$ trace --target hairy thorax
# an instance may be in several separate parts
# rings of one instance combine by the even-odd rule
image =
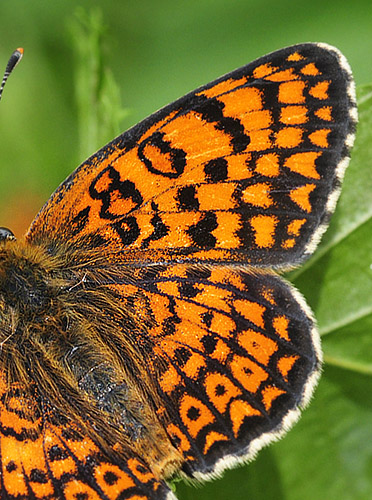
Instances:
[[[149,361],[145,366],[139,353],[144,351],[141,332],[146,328],[131,311],[130,302],[118,298],[113,287],[113,271],[127,277],[128,271],[123,267],[107,273],[97,254],[86,255],[83,249],[62,248],[52,244],[40,246],[8,239],[0,242],[0,371],[7,384],[9,397],[15,390],[37,395],[38,407],[33,418],[38,419],[44,408],[51,408],[54,420],[66,419],[73,422],[99,444],[109,454],[112,449],[125,456],[132,452],[148,457],[150,466],[156,464],[152,469],[158,476],[169,475],[179,459],[165,433],[156,413],[158,395],[153,381],[155,366]],[[151,353],[151,345],[146,348]]]

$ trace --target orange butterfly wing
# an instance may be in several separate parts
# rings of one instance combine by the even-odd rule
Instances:
[[[150,322],[147,335],[153,346],[146,358],[146,364],[162,399],[157,412],[174,445],[184,458],[183,472],[199,479],[206,478],[237,462],[252,458],[261,447],[285,433],[299,416],[299,409],[308,402],[320,373],[321,358],[320,341],[310,310],[299,293],[273,273],[261,272],[217,265],[207,266],[185,264],[143,267],[139,264],[133,275],[119,284],[112,285],[139,317]]]
[[[139,500],[171,500],[175,498],[164,483],[157,481],[144,462],[135,456],[113,460],[104,456],[97,445],[89,438],[83,435],[75,424],[66,422],[51,423],[56,420],[53,409],[48,406],[48,402],[36,394],[23,393],[16,384],[12,387],[8,387],[2,375],[0,381],[0,486],[1,498],[9,500],[49,500],[53,499],[76,500],[106,500],[120,498]]]
[[[335,49],[314,44],[305,44],[284,49],[259,59],[189,94],[161,110],[117,138],[80,166],[57,190],[38,215],[28,234],[28,240],[35,241],[41,238],[63,240],[75,245],[86,237],[92,245],[109,246],[111,252],[125,253],[125,260],[169,261],[175,258],[196,261],[242,261],[262,266],[294,265],[313,251],[333,210],[348,157],[350,142],[346,139],[354,133],[356,111],[351,77],[346,61]]]

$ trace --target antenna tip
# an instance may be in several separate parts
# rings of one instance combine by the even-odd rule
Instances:
[[[19,62],[23,56],[24,50],[20,47],[15,50],[12,54],[7,64],[2,81],[0,87],[0,98],[1,100],[2,93],[7,80],[9,76],[15,67]]]

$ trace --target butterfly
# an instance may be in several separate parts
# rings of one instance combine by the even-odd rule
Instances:
[[[314,252],[334,210],[354,138],[357,116],[354,85],[349,65],[339,50],[324,44],[305,43],[275,51],[180,98],[113,140],[82,164],[56,189],[20,241],[6,228],[0,230],[0,484],[1,498],[49,500],[176,499],[166,481],[177,475],[199,480],[215,477],[225,469],[253,458],[262,447],[288,432],[311,397],[320,374],[322,358],[320,342],[312,312],[299,292],[276,273],[295,267]]]

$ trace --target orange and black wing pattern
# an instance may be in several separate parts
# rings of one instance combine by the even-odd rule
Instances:
[[[175,255],[186,261],[216,261],[245,262],[265,267],[295,265],[314,250],[333,210],[346,164],[355,126],[356,111],[351,78],[347,63],[337,50],[318,44],[305,44],[284,49],[259,59],[179,99],[117,138],[79,167],[57,190],[39,214],[31,228],[28,238],[33,241],[43,236],[69,241],[73,244],[85,237],[97,245],[114,247],[129,260],[171,261]]]
[[[9,500],[170,500],[175,498],[165,481],[178,474],[198,480],[212,478],[233,465],[253,458],[261,448],[284,434],[294,423],[314,391],[321,369],[322,353],[313,315],[300,293],[274,272],[296,266],[314,251],[335,207],[354,138],[357,116],[354,85],[349,66],[339,50],[323,44],[300,44],[271,53],[175,101],[112,141],[81,165],[55,192],[36,217],[24,239],[18,243],[6,229],[0,233],[0,497]]]
[[[56,416],[54,409],[50,407],[47,399],[41,397],[34,386],[32,393],[25,393],[15,384],[11,387],[7,386],[3,373],[0,380],[0,458],[1,462],[0,481],[1,498],[5,500],[63,500],[101,500],[124,499],[140,500],[150,499],[169,500],[176,499],[164,483],[157,481],[142,459],[132,455],[126,459],[108,460],[93,441],[83,434],[77,426]]]
[[[152,347],[147,359],[161,402],[157,411],[172,442],[183,458],[183,474],[202,480],[217,474],[234,463],[252,458],[262,446],[280,437],[299,418],[299,409],[308,402],[320,373],[321,357],[320,343],[311,312],[298,292],[273,273],[216,265],[181,265],[139,267],[136,271],[136,286],[125,284],[115,286],[134,308],[137,316],[149,318],[150,324],[147,333]]]

